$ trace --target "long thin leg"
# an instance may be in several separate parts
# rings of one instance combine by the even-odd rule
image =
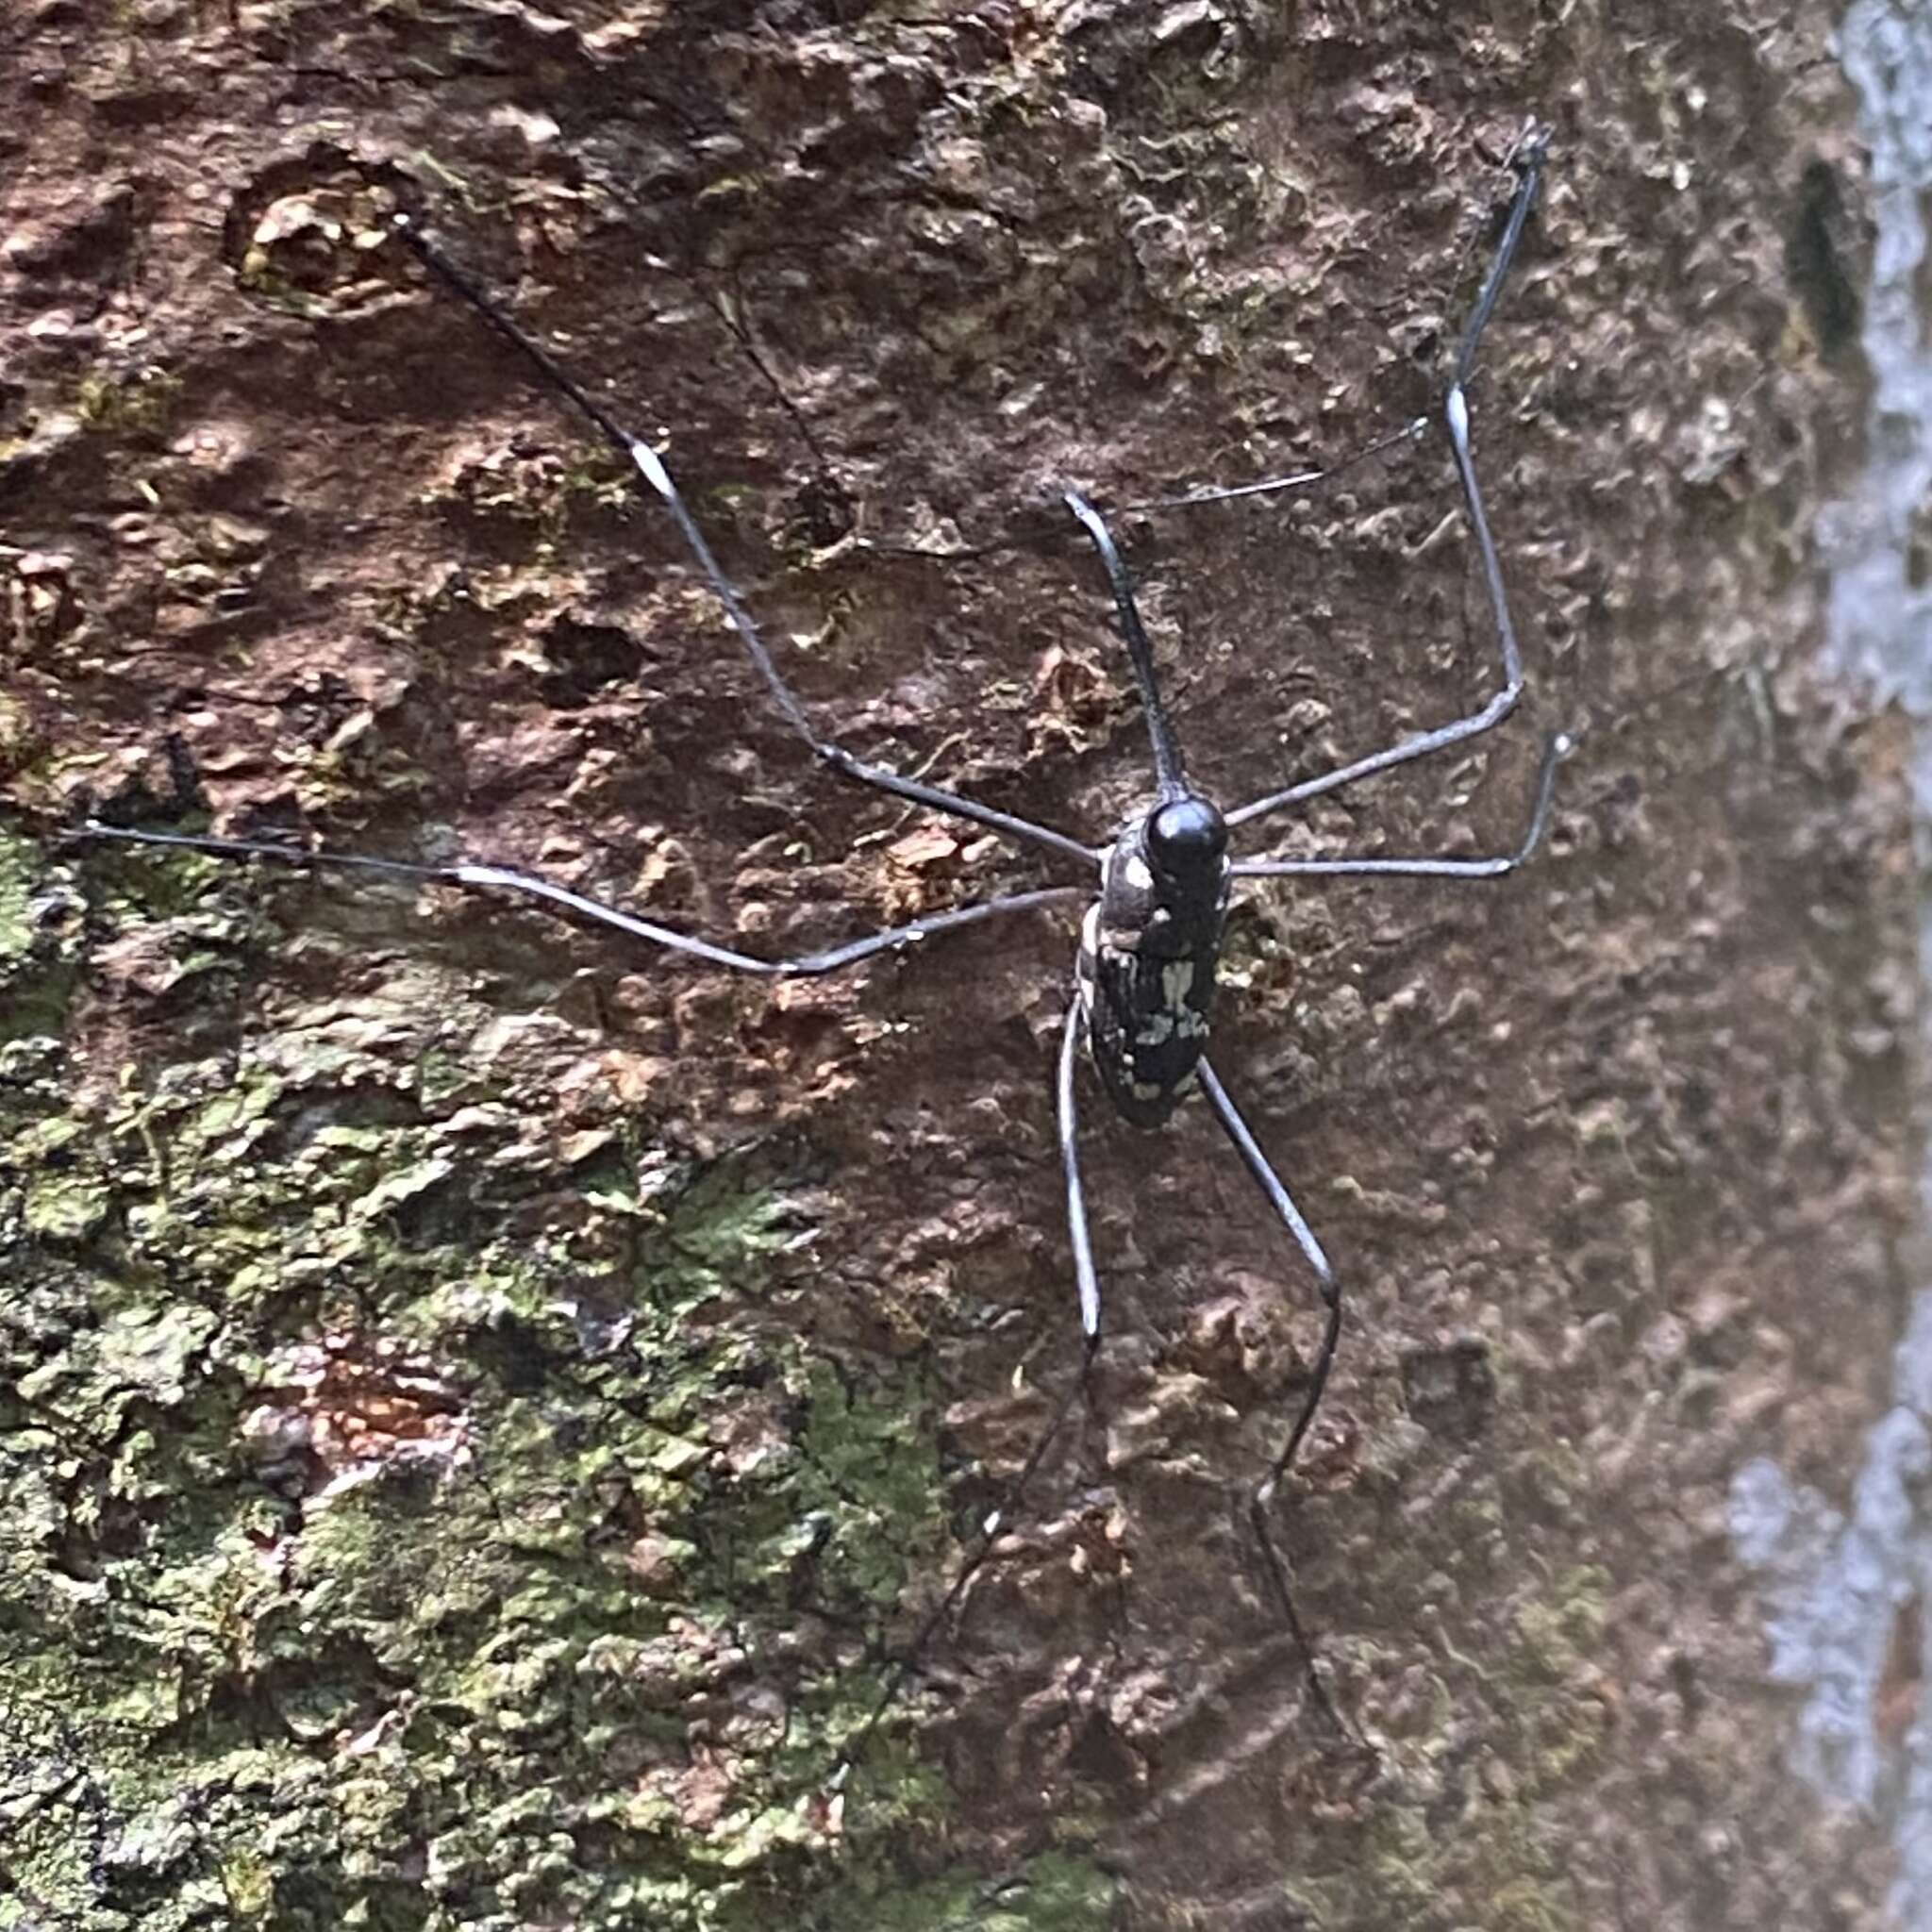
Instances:
[[[1473,463],[1466,389],[1481,337],[1493,311],[1535,200],[1547,150],[1547,132],[1538,131],[1524,144],[1521,157],[1522,177],[1506,228],[1465,333],[1442,410],[1468,514],[1476,541],[1488,596],[1500,644],[1503,683],[1476,712],[1324,774],[1259,798],[1226,814],[1228,825],[1236,825],[1452,746],[1491,729],[1512,712],[1524,687],[1520,647],[1508,606],[1498,556]]]
[[[1416,876],[1484,879],[1505,876],[1527,862],[1544,834],[1552,802],[1557,766],[1572,748],[1572,739],[1559,732],[1547,741],[1539,774],[1529,824],[1519,845],[1509,854],[1487,858],[1269,858],[1236,861],[1230,869],[1236,876],[1315,875],[1320,876]]]
[[[902,950],[935,935],[998,916],[1086,898],[1085,887],[1059,887],[1012,894],[942,912],[813,954],[776,959],[760,958],[641,919],[534,874],[505,867],[466,862],[441,867],[346,853],[305,850],[273,843],[116,827],[91,821],[75,836],[187,850],[231,859],[263,858],[295,866],[333,868],[428,884],[520,893],[552,908],[718,966],[774,978],[810,976],[835,973],[883,952]]]
[[[1088,1388],[1101,1344],[1100,1300],[1078,1161],[1075,1080],[1083,1008],[1077,991],[1070,1004],[1063,1032],[1057,1090],[1058,1137],[1083,1335],[1083,1350],[1077,1374],[1066,1389],[1001,1505],[985,1518],[974,1548],[939,1602],[924,1617],[908,1647],[893,1663],[871,1712],[856,1733],[843,1744],[827,1776],[827,1786],[837,1790],[862,1755],[878,1725],[900,1694],[919,1659],[1018,1512],[1027,1490],[1075,1404]]]
[[[1275,493],[1327,481],[1396,446],[1417,441],[1427,429],[1428,418],[1423,415],[1329,466],[1229,487],[1205,488],[1178,495],[1114,506],[1114,514],[1152,513]]]
[[[1275,1601],[1301,1654],[1313,1698],[1336,1729],[1345,1737],[1351,1733],[1333,1704],[1316,1668],[1315,1655],[1294,1604],[1288,1568],[1269,1527],[1268,1517],[1278,1485],[1292,1463],[1319,1407],[1338,1348],[1341,1321],[1341,1289],[1324,1251],[1260,1148],[1206,1058],[1199,1063],[1200,1083],[1212,1111],[1313,1270],[1327,1316],[1307,1396],[1282,1447],[1250,1499],[1249,1515]]]
[[[782,714],[821,762],[846,778],[949,815],[982,824],[1009,836],[1041,844],[1093,866],[1099,853],[1058,831],[866,762],[816,733],[802,704],[779,670],[750,614],[717,560],[661,459],[648,443],[630,433],[474,279],[419,229],[413,216],[400,211],[391,218],[397,234],[434,275],[463,301],[613,444],[663,501]]]
[[[1078,491],[1067,491],[1062,500],[1090,535],[1102,559],[1115,603],[1118,622],[1141,691],[1156,768],[1157,784],[1162,798],[1175,798],[1187,791],[1182,755],[1158,687],[1152,646],[1139,613],[1132,584],[1107,523]]]
[[[1063,1029],[1057,1085],[1057,1113],[1058,1142],[1064,1178],[1068,1224],[1074,1262],[1081,1324],[1090,1357],[1082,1370],[1083,1380],[1101,1336],[1101,1312],[1099,1285],[1093,1259],[1078,1156],[1076,1075],[1085,1008],[1083,995],[1077,991],[1070,1002]]]
[[[1237,486],[1201,489],[1173,496],[1129,502],[1110,507],[1112,515],[1151,514],[1306,488],[1332,480],[1399,445],[1417,441],[1428,427],[1429,418],[1421,416],[1331,464]],[[1002,536],[941,550],[924,545],[893,543],[861,537],[855,540],[853,547],[871,555],[954,562],[977,559],[1037,544],[1059,534],[1063,526],[1057,513],[1043,505],[1026,508]]]

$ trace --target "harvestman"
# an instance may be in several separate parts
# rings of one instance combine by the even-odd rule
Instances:
[[[1478,347],[1514,258],[1540,186],[1548,133],[1534,130],[1517,152],[1520,179],[1507,220],[1462,338],[1441,409],[1500,645],[1502,683],[1479,710],[1321,775],[1276,791],[1224,813],[1191,786],[1157,684],[1153,655],[1126,570],[1106,520],[1085,496],[1069,490],[1062,500],[1093,542],[1105,570],[1145,714],[1154,762],[1155,794],[1101,847],[865,761],[818,735],[655,450],[629,432],[404,211],[391,217],[397,233],[431,274],[475,311],[617,448],[664,504],[784,718],[821,763],[843,778],[1039,846],[1100,875],[1100,891],[1086,911],[1058,1060],[1058,1125],[1083,1341],[1081,1364],[1000,1507],[986,1518],[974,1549],[893,1667],[870,1715],[838,1757],[838,1780],[857,1758],[935,1632],[989,1556],[1090,1378],[1102,1341],[1101,1301],[1077,1161],[1075,1073],[1083,1041],[1115,1110],[1138,1127],[1160,1126],[1193,1083],[1314,1273],[1326,1321],[1301,1408],[1248,1506],[1274,1600],[1303,1657],[1315,1702],[1341,1727],[1316,1667],[1268,1519],[1277,1488],[1294,1461],[1324,1392],[1341,1334],[1342,1289],[1326,1255],[1205,1056],[1217,968],[1233,879],[1281,876],[1502,877],[1524,863],[1541,837],[1566,738],[1552,737],[1541,758],[1528,826],[1516,851],[1496,858],[1228,858],[1231,830],[1489,732],[1515,708],[1524,685],[1521,654],[1472,458],[1467,391]],[[946,931],[1087,896],[1090,887],[1054,887],[996,897],[796,958],[764,959],[644,920],[531,874],[482,862],[439,866],[253,841],[88,824],[81,835],[230,857],[325,865],[421,882],[512,892],[719,967],[774,977],[830,974]],[[1311,478],[1291,478],[1137,507],[1167,508],[1252,494]]]

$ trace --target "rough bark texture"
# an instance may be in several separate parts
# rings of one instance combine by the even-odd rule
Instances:
[[[1757,1453],[1831,1493],[1883,1398],[1910,1204],[1911,869],[1896,734],[1816,688],[1812,515],[1856,451],[1859,170],[1821,5],[989,0],[979,8],[614,0],[558,17],[507,6],[25,2],[0,29],[0,505],[8,581],[0,823],[0,1927],[408,1926],[1839,1927],[1879,1924],[1884,1852],[1790,1779],[1753,1592],[1724,1535],[1726,1483]],[[1089,1174],[1112,1338],[1090,1410],[841,1802],[816,1781],[1072,1372],[1076,1341],[1048,1086],[1073,940],[1066,921],[988,928],[844,979],[772,990],[489,904],[56,841],[80,810],[529,864],[748,948],[793,950],[1064,872],[815,774],[772,708],[658,510],[384,232],[368,169],[407,168],[441,237],[661,447],[821,721],[857,749],[1099,841],[1146,789],[1144,741],[1096,568],[1072,529],[976,565],[886,558],[843,541],[970,543],[1072,480],[1116,503],[1340,456],[1431,405],[1509,186],[1497,164],[1532,112],[1555,126],[1549,187],[1475,386],[1476,439],[1531,663],[1525,715],[1470,751],[1323,802],[1273,850],[1479,851],[1515,839],[1542,727],[1577,729],[1545,856],[1503,886],[1290,884],[1244,894],[1216,1058],[1347,1276],[1351,1323],[1329,1404],[1279,1517],[1335,1699],[1365,1744],[1325,1731],[1263,1592],[1240,1506],[1297,1399],[1318,1329],[1305,1272],[1198,1105],[1153,1137],[1090,1119]],[[1125,526],[1183,736],[1205,786],[1232,803],[1465,710],[1489,690],[1494,653],[1441,436],[1334,489]]]

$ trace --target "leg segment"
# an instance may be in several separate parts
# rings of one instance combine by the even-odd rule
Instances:
[[[1157,784],[1163,798],[1177,797],[1186,791],[1186,783],[1181,754],[1158,690],[1151,642],[1139,613],[1131,581],[1107,524],[1088,501],[1076,491],[1068,491],[1062,499],[1094,542],[1108,575],[1120,627],[1141,694],[1156,768]]]
[[[1092,1352],[1098,1345],[1101,1328],[1099,1286],[1093,1259],[1077,1149],[1077,1114],[1075,1079],[1085,1014],[1084,1000],[1077,991],[1071,1000],[1063,1029],[1057,1085],[1058,1137],[1065,1183],[1067,1215],[1074,1263],[1081,1325],[1090,1358],[1081,1371],[1084,1381]]]
[[[1572,748],[1573,741],[1565,734],[1555,734],[1547,741],[1539,774],[1530,822],[1524,838],[1512,853],[1490,858],[1274,858],[1236,861],[1231,868],[1236,876],[1319,875],[1329,876],[1415,876],[1483,879],[1505,876],[1525,863],[1542,839],[1551,807],[1557,766]]]
[[[1062,1037],[1058,1083],[1058,1126],[1083,1335],[1080,1365],[999,1507],[987,1515],[974,1547],[938,1604],[922,1620],[908,1646],[893,1663],[871,1713],[841,1750],[826,1778],[833,1790],[841,1785],[895,1700],[928,1645],[1018,1512],[1030,1485],[1075,1404],[1088,1388],[1101,1342],[1099,1292],[1078,1162],[1074,1075],[1085,1012],[1077,991],[1070,1004]]]
[[[427,884],[511,892],[533,898],[564,916],[575,916],[723,968],[776,978],[812,976],[837,972],[883,952],[902,950],[931,936],[1001,915],[1084,899],[1089,893],[1081,887],[1054,888],[1007,895],[886,930],[818,953],[775,960],[758,958],[646,921],[537,875],[508,868],[466,862],[439,867],[348,853],[314,852],[272,843],[125,828],[89,822],[75,837],[175,848],[232,859],[263,858],[295,866],[332,868]]]
[[[421,231],[413,216],[400,212],[392,218],[397,234],[439,281],[454,292],[536,370],[543,381],[571,404],[627,459],[664,503],[783,716],[821,763],[844,777],[940,812],[987,825],[1012,838],[1045,845],[1091,867],[1099,855],[1065,834],[861,760],[816,733],[800,701],[778,668],[756,625],[698,527],[663,462],[648,443],[631,434],[564,369],[561,364],[469,275]]]
[[[1175,496],[1130,502],[1112,507],[1110,515],[1151,514],[1306,488],[1334,479],[1400,445],[1417,441],[1428,427],[1428,417],[1419,417],[1329,465],[1227,488],[1206,487]],[[1050,541],[1063,526],[1043,508],[1029,508],[1000,536],[945,550],[858,538],[854,547],[871,555],[954,562],[978,559]]]
[[[1328,466],[1230,487],[1205,488],[1177,496],[1117,505],[1114,514],[1151,513],[1276,493],[1330,480],[1399,445],[1415,441],[1425,432],[1429,419],[1424,415]]]
[[[1508,608],[1500,564],[1473,463],[1466,389],[1481,336],[1492,313],[1535,199],[1546,153],[1547,136],[1540,131],[1525,144],[1520,158],[1522,176],[1504,234],[1466,330],[1442,411],[1467,511],[1477,546],[1488,597],[1500,645],[1503,682],[1492,697],[1474,713],[1326,774],[1260,798],[1225,814],[1230,826],[1239,824],[1449,747],[1492,728],[1514,709],[1524,686],[1521,651]]]
[[[1250,1500],[1249,1514],[1276,1605],[1301,1653],[1312,1696],[1339,1734],[1349,1736],[1349,1729],[1335,1707],[1316,1668],[1315,1655],[1294,1604],[1287,1566],[1267,1522],[1278,1485],[1293,1462],[1322,1400],[1339,1344],[1341,1318],[1341,1289],[1324,1252],[1207,1060],[1199,1063],[1199,1077],[1208,1103],[1253,1176],[1313,1270],[1327,1318],[1305,1401],[1281,1448]]]

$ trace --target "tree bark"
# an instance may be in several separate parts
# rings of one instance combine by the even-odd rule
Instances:
[[[1816,1773],[1774,1619],[1805,1585],[1789,1525],[1827,1539],[1890,1392],[1916,1231],[1916,901],[1904,728],[1823,676],[1819,518],[1864,461],[1865,168],[1824,7],[989,0],[979,8],[782,5],[89,7],[46,0],[6,25],[0,560],[9,574],[0,818],[0,1928],[191,1926],[1715,1928],[1883,1924],[1924,1642],[1901,1589],[1862,1804]],[[1244,1502],[1300,1402],[1321,1326],[1308,1273],[1197,1100],[1152,1135],[1087,1113],[1083,1141],[1109,1342],[1064,1443],[841,1792],[824,1775],[1066,1389],[1079,1348],[1051,1101],[1073,921],[995,923],[840,977],[771,986],[475,895],[61,840],[81,816],[525,867],[745,951],[796,953],[1079,869],[837,782],[791,733],[652,495],[394,238],[398,198],[669,465],[819,727],[862,756],[1101,843],[1151,792],[1144,736],[1100,570],[1058,492],[1117,506],[1314,467],[1427,414],[1428,434],[1324,487],[1118,523],[1195,781],[1231,806],[1471,710],[1494,686],[1494,645],[1438,408],[1532,116],[1553,130],[1546,189],[1472,385],[1477,458],[1529,664],[1523,712],[1462,751],[1321,800],[1245,851],[1476,854],[1518,837],[1544,731],[1573,732],[1545,851],[1507,881],[1263,881],[1231,922],[1215,1061],[1342,1274],[1348,1313],[1336,1379],[1275,1515],[1343,1738],[1323,1724],[1247,1534]]]

